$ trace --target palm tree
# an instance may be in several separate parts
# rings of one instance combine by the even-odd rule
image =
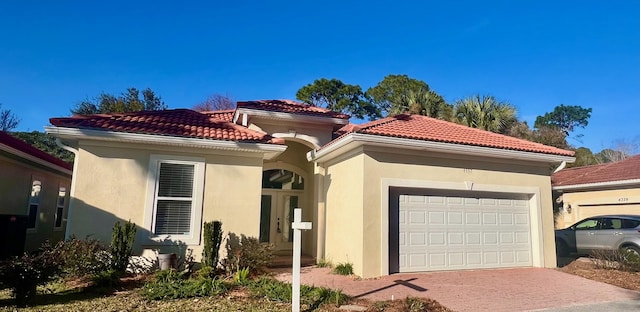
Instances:
[[[516,113],[516,109],[511,105],[505,102],[499,102],[492,96],[482,95],[475,95],[470,97],[457,101],[454,108],[454,121],[461,124],[474,128],[500,133],[505,133],[513,123],[517,122]]]
[[[450,119],[452,114],[452,107],[446,103],[442,97],[433,91],[423,90],[416,91],[410,91],[407,95],[403,95],[398,102],[393,105],[390,111],[390,115],[405,113],[417,114],[442,119]]]

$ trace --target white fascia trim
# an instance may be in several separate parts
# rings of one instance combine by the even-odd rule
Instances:
[[[9,153],[30,161],[47,167],[70,176],[72,175],[72,171],[63,167],[57,165],[24,152],[9,146],[0,143],[0,149]]]
[[[351,133],[338,140],[326,148],[319,151],[313,150],[307,153],[307,160],[317,162],[329,160],[353,148],[363,145],[390,147],[404,149],[447,153],[508,159],[516,159],[548,163],[573,162],[576,158],[567,156],[528,152],[476,146],[411,139],[372,135],[355,133]]]
[[[581,184],[570,185],[560,186],[553,186],[551,190],[567,190],[590,189],[595,189],[605,187],[619,187],[636,185],[640,186],[640,179],[629,179],[631,180],[610,181],[606,182],[602,182]]]
[[[158,135],[138,134],[121,132],[81,129],[49,126],[45,128],[45,132],[61,138],[70,139],[91,139],[105,141],[132,143],[140,143],[158,145],[166,145],[184,147],[212,149],[234,151],[261,153],[268,154],[278,154],[284,151],[287,147],[284,145],[279,145],[260,143],[247,143],[228,141],[190,138]]]
[[[295,114],[289,113],[268,111],[253,109],[240,108],[236,110],[234,117],[234,121],[237,122],[240,114],[246,114],[251,116],[260,117],[265,119],[280,120],[286,121],[307,123],[322,124],[332,124],[345,125],[349,123],[349,120],[345,119],[329,117],[324,117],[312,116],[301,114]]]

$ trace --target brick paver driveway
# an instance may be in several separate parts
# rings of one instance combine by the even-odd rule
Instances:
[[[557,271],[552,269],[532,268],[460,271],[411,274],[396,274],[375,279],[358,280],[348,277],[330,274],[329,269],[310,267],[302,269],[301,279],[303,284],[327,287],[340,290],[351,296],[376,300],[400,299],[409,296],[431,298],[456,311],[524,311],[581,305],[624,300],[640,300],[640,292],[628,290]],[[277,277],[282,280],[291,281],[291,274],[289,269],[280,271]]]

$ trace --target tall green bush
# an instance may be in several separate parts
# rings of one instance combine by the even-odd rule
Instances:
[[[111,268],[118,272],[124,273],[129,265],[129,261],[132,254],[133,244],[135,238],[136,228],[136,224],[129,221],[122,225],[116,220],[112,233],[112,238],[110,248],[109,250],[111,254]]]
[[[202,262],[203,266],[207,266],[215,268],[219,262],[219,250],[221,245],[222,239],[222,222],[218,221],[211,222],[205,222],[203,226],[204,236],[204,242],[203,257]]]

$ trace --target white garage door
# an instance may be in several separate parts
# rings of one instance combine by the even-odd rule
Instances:
[[[446,196],[400,195],[399,202],[399,272],[414,272],[425,271],[532,266],[532,259],[530,217],[528,201],[521,199],[505,199]]]

